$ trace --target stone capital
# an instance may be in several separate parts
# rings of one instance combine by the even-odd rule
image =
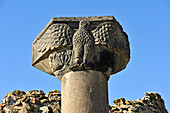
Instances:
[[[113,16],[105,16],[101,17],[56,17],[51,20],[34,40],[32,48],[33,50],[32,61],[32,65],[37,68],[47,73],[52,75],[57,76],[57,78],[61,80],[62,76],[67,73],[72,71],[87,70],[93,70],[101,72],[105,75],[109,76],[123,70],[126,66],[130,58],[130,51],[129,46],[128,37],[120,25]]]

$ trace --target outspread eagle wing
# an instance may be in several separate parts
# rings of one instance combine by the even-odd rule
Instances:
[[[100,45],[108,47],[109,49],[119,51],[119,52],[122,51],[121,53],[124,52],[128,57],[129,52],[127,52],[128,47],[129,45],[128,38],[125,32],[123,32],[123,30],[121,26],[117,23],[109,22],[106,22],[99,24],[92,32],[93,35],[95,40],[95,45]]]
[[[75,31],[71,28],[70,27],[70,26],[66,24],[62,24],[56,23],[58,24],[54,24],[50,26],[42,36],[42,37],[37,40],[36,43],[36,47],[39,52],[42,52],[55,49],[61,49],[65,47],[71,47],[72,45],[72,38]]]

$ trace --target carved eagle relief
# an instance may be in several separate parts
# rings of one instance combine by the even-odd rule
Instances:
[[[69,26],[68,24],[62,23],[55,23],[51,25],[41,37],[41,38],[37,39],[36,42],[35,46],[38,52],[42,53],[45,51],[49,51],[47,50],[53,51],[49,56],[49,62],[51,69],[52,70],[54,74],[59,74],[59,73],[68,69],[74,70],[75,69],[91,69],[95,68],[94,59],[94,54],[95,48],[96,46],[100,46],[108,48],[112,51],[117,49],[124,52],[124,47],[128,46],[127,45],[127,37],[125,37],[121,30],[120,32],[116,27],[118,27],[115,23],[111,22],[104,22],[97,25],[92,29],[88,29],[91,25],[90,21],[86,20],[81,20],[79,23],[78,29],[74,29]],[[122,48],[122,50],[119,49]]]
[[[54,24],[50,26],[42,37],[38,40],[37,41],[36,47],[39,52],[44,52],[46,50],[50,50],[48,49],[53,50],[54,48],[59,49],[57,48],[71,47],[72,45],[72,38],[75,31],[72,29],[66,24]]]
[[[73,36],[76,31],[68,26],[70,25],[65,24],[61,23],[63,24],[55,24],[51,25],[42,37],[38,40],[37,41],[36,48],[37,48],[39,52],[44,52],[45,50],[49,50],[49,49],[53,50],[54,48],[59,49],[57,48],[71,47],[73,46],[73,42],[72,40]],[[119,33],[117,32],[113,23],[114,22],[105,22],[101,24],[95,27],[97,28],[91,31],[90,31],[93,36],[95,41],[95,45],[107,45],[107,41],[109,38],[113,38],[115,37],[111,37],[114,35],[118,37]],[[82,29],[81,26],[82,28],[81,23],[78,30]],[[115,39],[116,41],[116,38]]]

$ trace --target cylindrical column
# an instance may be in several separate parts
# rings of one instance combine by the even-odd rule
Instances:
[[[62,102],[62,113],[107,113],[109,112],[108,107],[108,95],[107,80],[105,76],[100,72],[92,70],[85,70],[83,71],[74,71],[67,73],[62,77],[61,84]]]

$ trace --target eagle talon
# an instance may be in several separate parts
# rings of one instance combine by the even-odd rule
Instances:
[[[84,61],[82,64],[81,62],[80,68],[82,68],[86,67],[86,63]]]
[[[74,69],[78,68],[80,65],[78,63],[74,63],[70,68],[71,70]]]

